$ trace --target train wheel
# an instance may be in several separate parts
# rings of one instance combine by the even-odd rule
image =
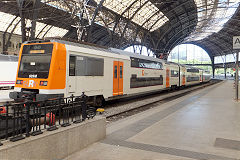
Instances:
[[[103,106],[104,100],[103,96],[97,96],[95,97],[94,98],[94,106],[99,107]]]
[[[97,108],[93,107],[88,106],[86,112],[88,120],[89,118],[93,118],[96,114],[96,109]]]

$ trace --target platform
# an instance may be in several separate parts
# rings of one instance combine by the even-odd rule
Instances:
[[[83,150],[67,157],[66,160],[84,159],[88,160],[151,160],[161,159],[168,160],[186,160],[190,159],[219,160],[235,160],[240,158],[240,102],[236,102],[234,99],[233,81],[225,81],[210,87],[206,88],[164,104],[158,106],[152,109],[110,124],[107,129],[107,135],[106,139]]]
[[[4,104],[6,101],[11,101],[11,99],[9,97],[9,93],[13,91],[14,90],[0,90],[0,105]]]

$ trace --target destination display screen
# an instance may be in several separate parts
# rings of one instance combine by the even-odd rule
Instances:
[[[52,54],[53,46],[53,44],[36,44],[32,45],[25,45],[23,46],[23,50],[22,54]]]

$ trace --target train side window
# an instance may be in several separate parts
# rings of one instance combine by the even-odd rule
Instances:
[[[122,66],[120,66],[120,78],[122,78],[123,73]]]
[[[103,76],[104,70],[104,59],[100,58],[86,57],[86,65],[85,70],[86,68],[85,76]]]
[[[139,65],[139,60],[140,59],[131,57],[131,67],[137,67],[138,69]]]
[[[195,73],[199,73],[199,70],[194,68],[189,68],[191,69],[187,69],[187,72]]]
[[[69,65],[69,76],[75,76],[76,62],[76,56],[70,56]]]
[[[157,69],[163,69],[162,64],[161,62],[157,62],[148,60],[140,59],[139,66],[140,68],[144,68]]]
[[[163,69],[163,64],[160,62],[152,61],[143,59],[139,59],[137,58],[131,57],[131,67],[142,68],[158,69]]]
[[[171,70],[171,77],[178,77],[179,75],[179,71],[173,70]]]
[[[117,78],[117,68],[119,67],[115,66],[114,69],[114,78]]]
[[[76,59],[76,76],[103,76],[104,74],[104,59],[102,58],[89,57],[83,56],[77,56]]]
[[[85,76],[85,72],[86,68],[85,70],[86,64],[85,58],[81,56],[77,56],[76,59],[76,76]]]
[[[161,75],[158,77],[137,77],[137,75],[136,74],[132,74],[131,78],[130,79],[130,88],[146,87],[150,86],[163,85],[163,76]]]

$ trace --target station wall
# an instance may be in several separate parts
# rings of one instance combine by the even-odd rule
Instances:
[[[8,55],[18,55],[22,40],[21,37],[21,35],[19,35],[13,34],[10,40],[10,42],[7,52]],[[5,32],[1,32],[0,30],[0,54],[3,54],[3,33]],[[5,42],[6,44],[6,40],[7,41],[10,34],[11,33],[7,33],[6,35]]]

